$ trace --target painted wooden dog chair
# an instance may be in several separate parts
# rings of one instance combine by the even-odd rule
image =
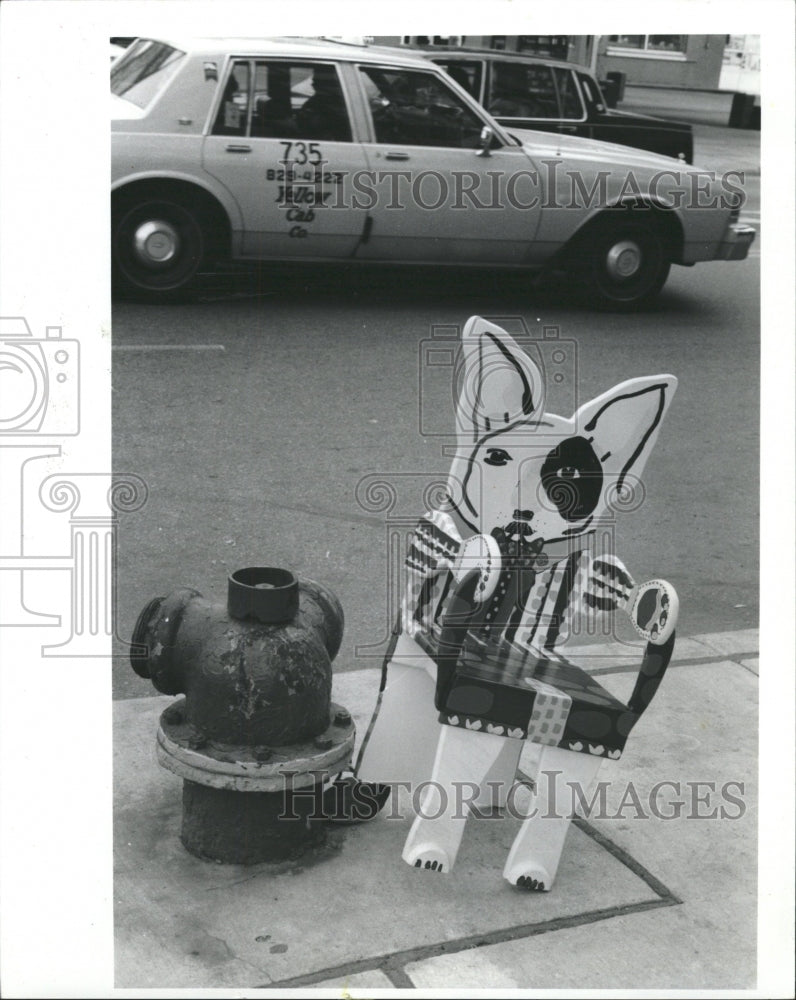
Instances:
[[[656,692],[672,652],[679,600],[671,585],[659,579],[637,586],[616,557],[593,555],[591,544],[595,528],[614,502],[638,481],[677,383],[671,375],[631,379],[581,407],[570,420],[543,411],[543,375],[504,330],[475,316],[463,329],[464,377],[456,405],[457,447],[449,478],[446,509],[427,512],[413,533],[406,561],[406,587],[399,619],[385,663],[379,701],[357,761],[356,776],[363,783],[425,782],[425,793],[401,855],[409,864],[426,870],[451,871],[469,813],[481,806],[504,805],[514,782],[524,740],[540,745],[539,774],[560,773],[562,781],[587,791],[604,758],[618,759],[630,732]],[[647,644],[633,694],[625,705],[564,656],[561,649],[580,615],[623,610]],[[508,881],[525,889],[549,890],[553,884],[571,815],[554,815],[546,798],[548,783],[537,780],[535,808],[521,825],[503,870]]]

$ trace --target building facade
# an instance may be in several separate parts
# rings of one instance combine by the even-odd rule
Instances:
[[[691,90],[718,90],[727,35],[615,35],[599,36],[597,63],[598,75],[603,77],[612,72],[623,73],[628,84],[639,86],[654,86]]]

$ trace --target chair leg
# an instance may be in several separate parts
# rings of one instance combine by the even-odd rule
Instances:
[[[598,772],[603,758],[553,747],[544,747],[541,753],[536,791],[530,816],[524,820],[511,848],[503,873],[509,882],[522,888],[549,892],[555,879],[565,839],[572,815],[573,798],[572,785],[578,786],[585,795]]]
[[[439,871],[450,871],[455,862],[470,807],[466,804],[472,797],[500,756],[507,742],[517,742],[506,737],[442,725],[431,780],[424,790],[417,815],[406,840],[402,854],[403,860],[415,867]]]
[[[507,739],[497,758],[487,774],[473,803],[473,808],[485,811],[505,808],[509,793],[514,784],[521,754],[524,745],[522,740],[514,739]]]
[[[357,777],[364,782],[394,783],[409,782],[414,785],[427,778],[432,766],[441,727],[434,704],[434,680],[423,667],[394,662],[389,667],[389,681],[383,694],[380,709],[357,769]]]

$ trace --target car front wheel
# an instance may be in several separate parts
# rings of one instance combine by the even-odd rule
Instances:
[[[659,293],[669,275],[670,263],[665,241],[651,221],[633,218],[624,220],[606,220],[581,239],[574,255],[575,269],[583,285],[587,299],[600,308],[619,311],[628,311],[643,307]]]
[[[152,198],[120,202],[113,211],[112,257],[115,289],[128,296],[153,301],[179,300],[189,294],[206,255],[206,244],[201,218],[194,210],[176,200]]]

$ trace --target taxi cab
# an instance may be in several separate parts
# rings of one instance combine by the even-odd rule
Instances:
[[[158,301],[181,298],[201,287],[201,274],[222,261],[331,261],[468,266],[568,270],[597,306],[629,310],[649,301],[663,286],[671,265],[745,258],[755,233],[737,222],[743,194],[738,177],[717,177],[671,158],[578,137],[504,128],[438,66],[409,53],[303,39],[138,39],[112,65],[112,261],[115,290],[130,296]]]

